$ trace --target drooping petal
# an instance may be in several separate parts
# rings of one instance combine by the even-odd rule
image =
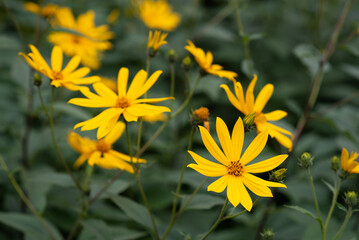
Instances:
[[[255,183],[246,178],[241,178],[244,185],[251,191],[258,196],[265,197],[273,197],[271,190],[266,186],[262,185],[255,184]]]
[[[123,132],[125,128],[125,124],[122,122],[117,122],[116,125],[109,134],[106,135],[104,139],[106,143],[111,144],[111,145],[119,139]]]
[[[253,204],[252,200],[250,196],[241,179],[243,178],[233,177],[231,178],[235,179],[233,181],[237,186],[240,196],[240,202],[242,205],[248,212],[251,211]]]
[[[234,156],[232,148],[232,144],[229,132],[227,127],[223,120],[221,118],[217,117],[216,120],[216,125],[217,135],[218,137],[223,150],[226,156],[229,161],[236,161],[239,159],[234,159]]]
[[[136,99],[142,95],[143,94],[139,95],[142,91],[141,91],[144,84],[147,78],[147,72],[144,70],[140,70],[135,76],[131,83],[131,84],[127,92],[127,97],[132,100]]]
[[[240,160],[241,164],[244,165],[245,165],[251,161],[261,153],[265,146],[267,142],[268,137],[268,133],[267,131],[259,133],[245,151]]]
[[[230,176],[228,174],[221,177],[212,183],[208,186],[207,191],[211,191],[219,193],[224,191],[226,188],[228,184],[228,180]]]
[[[238,100],[233,94],[230,90],[227,85],[223,84],[219,86],[224,89],[226,93],[228,98],[232,105],[240,111],[243,112],[244,109],[243,108]]]
[[[260,162],[249,165],[248,164],[245,168],[247,172],[252,173],[257,173],[266,172],[271,170],[275,168],[281,164],[288,156],[287,154],[282,154],[284,155],[279,155],[268,159]]]
[[[63,53],[60,47],[56,46],[55,45],[52,51],[51,58],[51,63],[52,69],[53,71],[58,73],[61,72],[62,68],[63,58]]]
[[[92,165],[97,164],[97,161],[98,163],[101,157],[101,153],[100,151],[96,151],[92,153],[88,160],[88,164],[91,166],[94,166]]]
[[[265,113],[264,115],[268,121],[276,121],[281,119],[287,116],[287,112],[280,110],[276,110],[274,111],[273,111],[269,113]]]
[[[118,96],[121,97],[126,96],[129,72],[128,68],[125,68],[123,67],[119,70],[118,75],[117,85],[118,89]]]
[[[257,112],[262,112],[265,106],[272,95],[273,94],[274,86],[271,84],[266,84],[259,93],[255,101],[254,107],[254,111]]]
[[[267,181],[246,172],[242,174],[242,177],[247,179],[254,183],[255,184],[271,187],[282,187],[287,188],[286,185],[282,184],[282,183]]]
[[[241,118],[239,117],[233,129],[232,134],[232,140],[233,158],[236,160],[240,159],[241,154],[244,140],[244,128],[243,123]]]
[[[202,139],[203,142],[205,146],[211,155],[218,161],[224,165],[226,165],[227,166],[229,161],[220,149],[211,136],[206,128],[199,126],[200,132]]]
[[[103,168],[110,169],[115,169],[117,168],[132,173],[134,172],[133,167],[128,163],[110,154],[106,153],[104,153],[104,157],[97,163],[96,164],[101,167]]]

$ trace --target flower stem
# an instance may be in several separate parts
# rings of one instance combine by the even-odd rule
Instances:
[[[134,173],[136,181],[137,184],[140,191],[141,196],[145,204],[145,206],[147,210],[150,217],[153,229],[153,233],[156,239],[158,240],[160,239],[159,236],[157,229],[157,228],[153,214],[151,210],[145,193],[141,183],[138,170],[134,167],[133,157],[131,147],[131,140],[128,128],[128,124],[126,120],[125,123],[126,137],[128,145],[128,150],[130,158],[131,164],[134,168]]]
[[[177,186],[175,194],[175,198],[174,198],[172,206],[172,210],[171,219],[165,232],[161,239],[165,239],[170,231],[175,221],[176,217],[176,212],[178,200],[182,184],[183,178],[184,173],[186,168],[187,163],[189,154],[188,152],[192,147],[193,139],[196,128],[197,127],[193,126],[190,135],[189,142],[186,155],[182,166],[182,170],[180,176]]]
[[[175,87],[175,66],[173,62],[170,63],[171,73],[171,79],[170,94],[171,97],[174,97]],[[170,104],[170,109],[172,110],[174,100],[172,100]],[[170,113],[171,115],[171,112]]]
[[[338,239],[341,234],[345,228],[353,212],[352,209],[351,205],[350,207],[349,205],[348,210],[346,214],[345,219],[343,223],[337,233],[334,238],[334,240]]]
[[[51,92],[51,101],[50,114],[48,110],[49,109],[47,109],[42,96],[41,89],[42,88],[38,87],[39,96],[40,98],[41,104],[45,113],[48,118],[50,126],[50,130],[52,141],[59,159],[63,165],[66,171],[70,176],[77,187],[80,191],[83,191],[83,189],[79,182],[77,180],[68,166],[62,155],[61,151],[57,143],[54,130],[53,114],[52,116],[53,110],[52,104],[53,98],[53,89]]]
[[[206,239],[217,227],[223,219],[222,218],[224,214],[228,204],[228,199],[227,197],[223,206],[220,214],[217,220],[214,224],[210,229],[201,239],[202,240]]]
[[[35,216],[37,217],[40,222],[44,227],[49,234],[51,238],[52,239],[56,240],[57,239],[55,235],[52,230],[36,209],[32,204],[23,191],[17,182],[13,175],[14,174],[10,172],[6,163],[2,157],[1,155],[0,158],[0,164],[2,168],[5,172],[14,188],[21,199]]]
[[[336,204],[339,193],[340,188],[343,180],[341,178],[337,184],[337,176],[335,179],[334,187],[334,191],[331,205],[324,225],[324,236],[325,236],[327,228],[329,223],[334,209]]]

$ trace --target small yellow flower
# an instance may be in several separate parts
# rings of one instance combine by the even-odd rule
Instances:
[[[44,59],[36,47],[30,44],[29,46],[32,52],[27,55],[21,52],[19,54],[23,56],[26,61],[32,68],[46,76],[51,80],[51,85],[57,87],[64,87],[70,90],[75,91],[79,90],[84,87],[78,85],[91,84],[100,81],[100,78],[96,76],[85,77],[90,71],[90,69],[86,67],[83,67],[76,70],[80,63],[80,57],[76,56],[72,58],[64,69],[62,69],[63,61],[63,53],[61,48],[57,46],[54,46],[52,51],[51,58],[51,69]]]
[[[160,121],[165,121],[166,119],[166,115],[163,113],[158,113],[160,114],[151,115],[147,115],[143,117],[143,120],[147,122],[154,123]]]
[[[266,160],[252,164],[247,165],[259,155],[264,148],[266,144],[268,136],[267,132],[260,133],[251,143],[242,155],[244,136],[244,126],[241,118],[238,119],[235,125],[231,137],[226,125],[222,119],[217,116],[216,125],[217,135],[223,150],[222,152],[206,128],[199,126],[201,136],[204,144],[208,151],[220,164],[208,160],[191,151],[189,153],[197,164],[190,164],[187,166],[208,177],[221,177],[209,185],[207,191],[222,192],[227,188],[227,197],[235,208],[240,202],[246,210],[251,211],[253,204],[252,200],[246,188],[246,187],[255,194],[262,197],[273,197],[271,191],[268,187],[287,187],[283,184],[264,180],[253,175],[252,173],[260,173],[270,171],[282,163],[288,156],[285,154],[276,156]]]
[[[38,5],[38,4],[32,2],[28,2],[23,5],[25,10],[26,10],[32,13],[40,15],[46,18],[52,17],[55,14],[56,10],[59,7],[56,5],[51,3],[44,6],[43,7]]]
[[[269,113],[263,113],[263,109],[273,93],[274,88],[272,84],[266,84],[263,88],[259,93],[255,101],[253,92],[257,80],[257,76],[255,74],[254,77],[247,89],[246,95],[244,98],[244,92],[242,86],[240,82],[235,82],[234,87],[236,96],[230,91],[228,85],[222,84],[220,87],[224,89],[230,102],[232,103],[232,105],[245,115],[256,113],[255,114],[254,122],[257,128],[257,132],[260,133],[267,130],[269,134],[272,138],[276,138],[278,142],[291,151],[292,145],[293,134],[288,131],[273,124],[268,121],[276,121],[283,118],[288,114],[284,111],[280,110],[273,111]],[[288,134],[291,138],[287,137]]]
[[[75,150],[81,154],[74,164],[75,169],[79,167],[87,160],[90,166],[97,165],[103,168],[110,169],[119,169],[134,173],[134,169],[131,165],[131,157],[127,155],[121,153],[112,149],[112,145],[119,139],[123,132],[126,125],[122,122],[118,122],[114,128],[105,138],[98,140],[92,140],[88,138],[84,138],[72,131],[68,136],[68,141],[71,147]],[[132,158],[132,163],[144,163],[147,161],[143,159]]]
[[[232,81],[235,81],[235,77],[237,77],[237,73],[230,71],[223,70],[223,67],[217,64],[212,64],[213,62],[213,56],[211,52],[209,50],[206,54],[201,48],[197,48],[191,41],[187,41],[189,45],[185,46],[185,49],[189,51],[194,57],[196,61],[200,66],[203,71],[209,74],[210,74],[221,77],[222,78],[226,78]]]
[[[120,15],[120,11],[117,9],[113,9],[107,17],[106,19],[107,23],[111,25],[115,23],[119,17]]]
[[[165,37],[166,38],[168,34],[166,33],[162,33],[161,31],[157,31],[157,30],[153,33],[150,29],[149,34],[147,48],[151,49],[156,52],[157,51],[158,51],[161,46],[168,43],[165,41]]]
[[[168,3],[166,0],[160,0],[156,1],[152,0],[143,0],[139,2],[139,13],[142,20],[146,26],[152,29],[158,29],[166,31],[172,31],[179,25],[180,21],[180,15],[172,11],[172,7]]]
[[[359,163],[356,161],[354,161],[358,158],[359,154],[355,152],[352,151],[350,155],[350,157],[348,151],[344,148],[342,148],[341,159],[341,169],[351,174],[355,174],[359,173]]]
[[[155,103],[175,98],[171,97],[148,99],[140,99],[140,97],[148,91],[153,85],[156,82],[162,71],[157,71],[147,78],[147,71],[141,70],[136,74],[127,91],[127,89],[129,70],[126,68],[119,69],[117,85],[118,91],[116,93],[111,90],[104,84],[100,82],[93,84],[94,89],[97,94],[95,94],[84,88],[81,92],[88,98],[75,98],[70,100],[69,103],[85,107],[96,108],[108,108],[90,120],[88,120],[77,124],[74,128],[82,127],[81,130],[90,130],[98,128],[97,135],[98,140],[108,134],[113,128],[122,114],[127,122],[136,121],[140,117],[162,113],[171,111],[168,107],[152,105],[146,103]]]

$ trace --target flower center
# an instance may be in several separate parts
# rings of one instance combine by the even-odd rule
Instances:
[[[130,106],[130,103],[128,99],[124,97],[119,97],[116,101],[115,107],[120,108],[126,108]]]
[[[239,161],[231,161],[228,167],[227,168],[227,173],[230,175],[237,176],[241,176],[243,172],[243,167]]]
[[[97,150],[101,152],[102,154],[109,151],[111,149],[111,145],[106,143],[105,141],[101,139],[102,140],[98,140],[96,144],[96,146]]]
[[[60,80],[64,78],[62,73],[60,72],[52,71],[52,75],[54,78],[54,80]]]
[[[72,40],[75,44],[79,44],[81,41],[80,37],[76,35],[74,35],[72,36]]]

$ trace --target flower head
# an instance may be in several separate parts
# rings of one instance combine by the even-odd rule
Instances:
[[[240,202],[246,210],[250,211],[253,204],[246,187],[258,196],[267,197],[272,197],[271,191],[268,187],[287,187],[283,184],[264,180],[253,175],[252,173],[260,173],[270,171],[279,165],[287,158],[286,154],[276,156],[260,162],[247,165],[258,156],[265,146],[267,141],[268,135],[267,131],[259,134],[242,154],[242,150],[244,138],[244,126],[240,117],[235,124],[231,137],[226,125],[221,118],[217,117],[216,124],[217,135],[221,144],[223,151],[217,145],[206,128],[199,126],[202,139],[205,146],[209,152],[219,163],[215,163],[204,158],[191,151],[188,151],[197,164],[189,164],[188,166],[202,174],[209,177],[221,177],[208,186],[208,191],[221,192],[227,188],[227,197],[235,208]]]
[[[129,71],[127,68],[121,68],[118,74],[117,89],[117,93],[114,92],[104,84],[100,82],[93,84],[94,89],[97,94],[92,93],[88,90],[84,90],[80,91],[88,98],[75,98],[70,100],[69,103],[85,107],[98,108],[108,108],[90,120],[88,120],[77,124],[74,128],[82,127],[81,130],[90,130],[98,128],[97,135],[98,140],[108,134],[113,128],[122,114],[127,122],[133,121],[137,121],[138,118],[148,115],[154,115],[165,112],[171,112],[168,107],[152,105],[146,103],[154,103],[163,101],[169,99],[173,99],[173,97],[146,99],[140,99],[140,97],[148,91],[153,85],[156,82],[162,71],[157,71],[154,73],[147,79],[147,71],[141,70],[136,74],[127,91],[127,87]]]
[[[341,169],[350,174],[352,174],[359,173],[359,163],[356,161],[354,161],[358,158],[359,154],[355,152],[352,151],[350,155],[349,155],[348,151],[344,148],[342,148],[341,159]]]
[[[55,14],[56,10],[59,7],[56,5],[51,3],[46,5],[47,6],[41,6],[35,3],[32,2],[28,2],[23,5],[25,10],[26,10],[32,13],[40,15],[46,18],[52,17]]]
[[[235,77],[237,77],[237,73],[231,71],[223,70],[223,67],[217,64],[212,64],[213,62],[213,55],[209,50],[206,54],[201,48],[197,48],[191,41],[188,41],[188,45],[184,47],[187,50],[193,55],[196,61],[200,66],[203,71],[209,74],[210,74],[221,77],[222,78],[226,78],[232,81],[235,81]]]
[[[156,1],[152,0],[141,0],[139,6],[139,13],[142,20],[147,27],[154,29],[158,29],[166,31],[172,31],[178,26],[180,22],[180,17],[178,13],[173,12],[171,7],[166,0],[160,0]]]
[[[152,49],[154,52],[158,51],[161,46],[167,43],[167,41],[165,41],[165,37],[166,38],[168,34],[166,33],[162,33],[162,32],[157,30],[153,33],[150,29],[149,34],[147,46],[148,49]]]
[[[92,140],[88,138],[84,138],[72,131],[68,136],[68,141],[72,148],[81,154],[74,164],[75,169],[79,167],[87,160],[90,166],[97,165],[103,168],[110,169],[121,169],[133,173],[134,170],[131,164],[131,157],[127,155],[121,153],[112,149],[112,146],[116,141],[122,134],[126,125],[122,122],[118,122],[114,128],[105,138],[98,140]],[[132,163],[144,163],[147,162],[143,159],[132,158]]]
[[[79,90],[84,87],[78,86],[84,84],[91,84],[100,80],[98,76],[84,77],[90,72],[90,68],[84,67],[76,69],[80,63],[80,57],[76,56],[72,58],[64,69],[62,69],[63,61],[63,53],[61,48],[57,46],[54,46],[52,51],[51,58],[51,68],[47,63],[42,56],[36,47],[30,44],[29,46],[32,52],[27,55],[21,52],[19,54],[23,56],[26,61],[32,68],[46,76],[51,80],[51,85],[57,87],[64,87],[70,90],[75,91]]]
[[[284,111],[280,110],[276,110],[269,113],[263,113],[263,110],[266,104],[272,95],[274,88],[272,84],[266,84],[263,88],[259,93],[255,101],[253,92],[257,80],[257,76],[255,74],[253,79],[249,85],[246,92],[246,96],[244,96],[244,92],[242,86],[240,82],[235,82],[234,85],[235,91],[235,95],[230,91],[228,86],[223,84],[220,87],[224,89],[230,102],[232,103],[232,105],[245,115],[247,115],[255,113],[254,122],[257,128],[257,132],[259,133],[264,131],[268,131],[269,135],[273,138],[277,139],[278,142],[291,151],[292,145],[293,134],[288,131],[273,124],[268,121],[276,121],[283,118],[288,114]],[[291,138],[287,137],[288,134]]]

